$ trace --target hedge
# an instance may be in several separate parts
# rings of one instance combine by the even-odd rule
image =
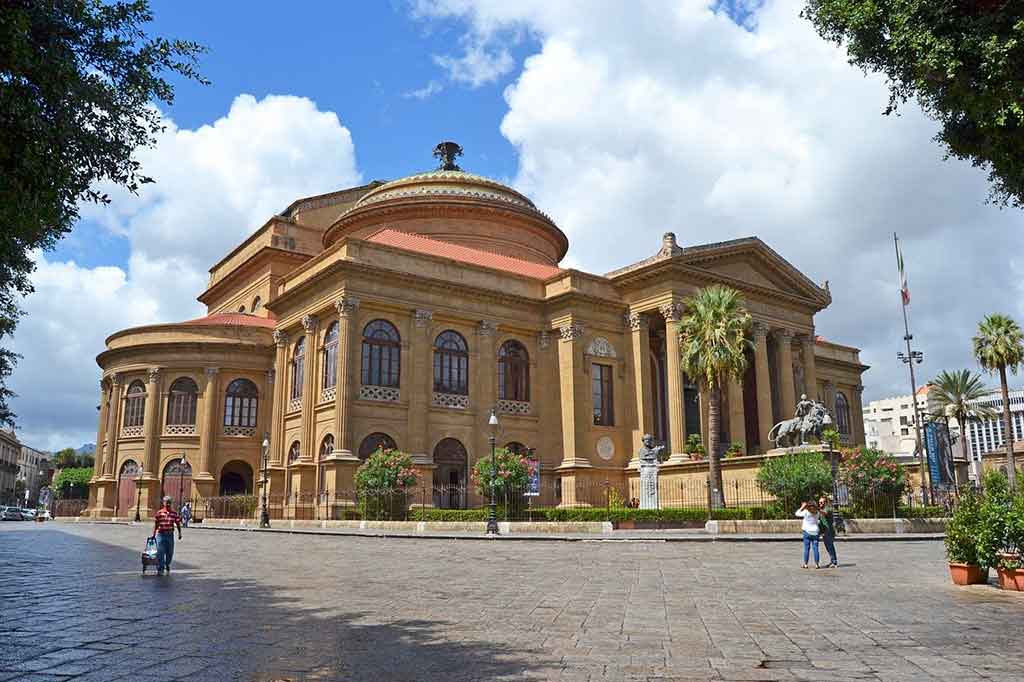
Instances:
[[[702,522],[708,519],[707,509],[698,508],[686,508],[648,509],[591,507],[587,508],[533,508],[531,518],[535,521],[567,522],[624,521],[669,522]],[[410,509],[409,519],[415,521],[446,522],[479,522],[487,520],[488,509]],[[743,507],[714,510],[711,518],[719,520],[752,520],[772,518],[770,509],[763,507]],[[531,517],[520,513],[516,515],[516,521],[526,521]],[[498,509],[498,520],[506,520],[503,511]]]

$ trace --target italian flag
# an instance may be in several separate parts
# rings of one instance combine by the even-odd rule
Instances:
[[[903,257],[900,249],[898,239],[894,232],[894,238],[896,249],[900,282],[900,289],[903,305],[905,306],[910,303],[910,295]]]

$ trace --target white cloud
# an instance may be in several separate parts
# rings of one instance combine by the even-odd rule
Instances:
[[[536,36],[540,45],[505,92],[508,109],[500,130],[520,151],[517,184],[570,235],[572,261],[598,273],[646,257],[657,249],[662,231],[673,230],[686,245],[756,234],[816,281],[830,280],[834,303],[816,320],[820,334],[863,348],[862,360],[874,366],[864,377],[867,398],[908,390],[905,369],[894,357],[903,339],[891,232],[901,234],[914,300],[910,311],[916,342],[927,356],[918,376],[927,378],[946,367],[971,366],[968,343],[979,318],[990,311],[1024,314],[1009,257],[1021,251],[1024,216],[985,205],[985,175],[963,163],[946,160],[931,138],[937,127],[911,104],[898,116],[882,116],[888,93],[880,77],[867,77],[847,64],[844,52],[823,41],[799,15],[800,0],[748,3],[750,31],[700,2],[547,2],[543,0],[442,0],[417,4],[416,16],[462,19],[467,37],[492,54],[523,30]]]
[[[476,88],[495,81],[512,71],[514,67],[514,61],[510,53],[505,49],[490,51],[480,44],[471,42],[466,45],[461,56],[455,57],[447,55],[434,55],[434,61],[445,70],[452,81],[467,84],[471,87]]]
[[[249,234],[295,199],[361,183],[351,135],[333,112],[320,111],[310,99],[288,96],[269,96],[259,101],[249,95],[239,95],[223,118],[193,130],[178,128],[169,118],[155,148],[138,151],[143,170],[157,181],[144,187],[138,196],[107,187],[112,205],[83,207],[83,215],[128,238],[131,248],[127,267],[84,268],[73,262],[53,262],[39,254],[33,281],[37,291],[25,300],[26,313],[13,339],[12,349],[24,355],[10,385],[19,395],[13,404],[19,418],[19,435],[26,443],[43,448],[74,446],[95,440],[99,369],[92,359],[104,349],[104,338],[115,331],[139,324],[177,321],[201,315],[205,310],[194,298],[206,288],[209,267]]]
[[[402,97],[408,99],[416,99],[423,100],[428,98],[445,90],[443,86],[438,80],[430,80],[424,87],[408,91],[403,93]]]

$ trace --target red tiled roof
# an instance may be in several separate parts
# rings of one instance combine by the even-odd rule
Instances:
[[[259,316],[242,313],[217,313],[214,314],[182,322],[183,325],[207,326],[216,326],[220,325],[231,326],[239,326],[260,327],[270,329],[275,328],[276,324],[275,320]]]
[[[927,394],[931,390],[932,386],[930,383],[922,386],[917,389],[917,395]]]
[[[536,279],[546,279],[564,272],[561,268],[449,243],[418,235],[401,232],[389,228],[385,228],[367,237],[367,241],[411,251],[444,258],[493,269],[512,273]]]

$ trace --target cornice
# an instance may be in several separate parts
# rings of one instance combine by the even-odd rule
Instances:
[[[197,353],[196,366],[200,365],[199,353],[206,354],[221,352],[234,356],[241,354],[268,359],[272,363],[274,355],[274,347],[272,343],[262,346],[224,342],[196,342],[192,341],[172,342],[143,343],[122,348],[105,350],[96,356],[96,362],[106,374],[115,365],[126,357],[138,356],[140,365],[143,369],[153,365],[154,359],[153,354],[162,352],[171,353]],[[163,369],[175,369],[165,364]]]
[[[208,300],[219,294],[223,289],[227,289],[236,284],[238,279],[244,279],[251,274],[251,270],[261,265],[258,261],[263,260],[271,262],[283,256],[285,259],[295,261],[297,266],[315,258],[316,254],[307,254],[266,245],[262,247],[251,256],[237,266],[229,273],[210,286],[195,299],[202,303],[207,304]]]

